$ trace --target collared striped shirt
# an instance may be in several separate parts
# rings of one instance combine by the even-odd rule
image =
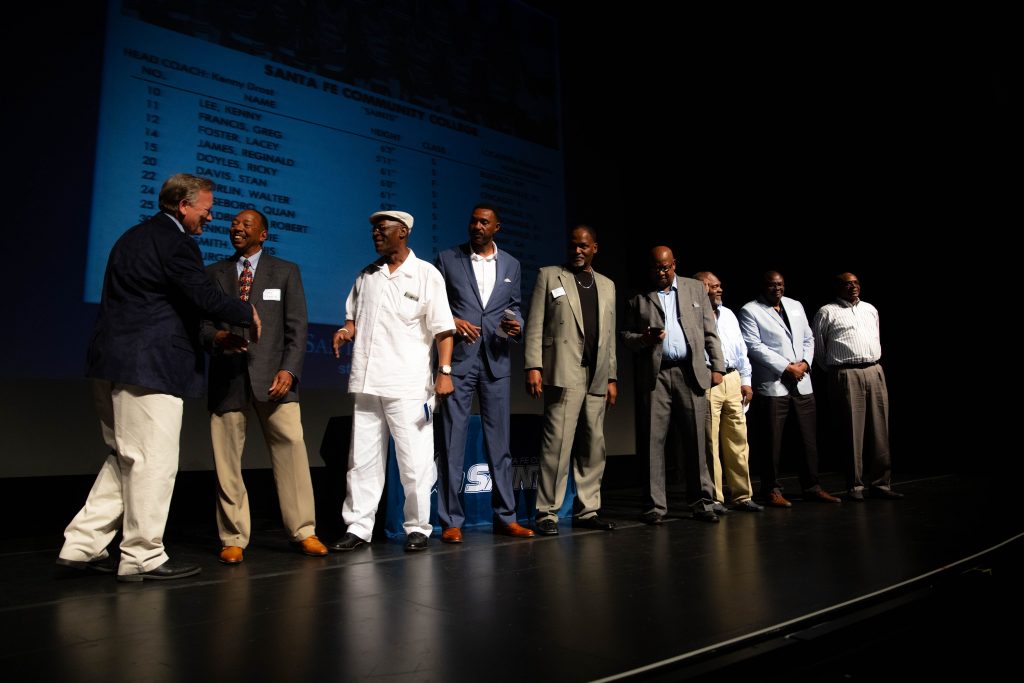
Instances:
[[[838,298],[835,301],[822,307],[815,316],[813,324],[815,340],[815,358],[828,367],[840,365],[877,362],[881,356],[878,310],[873,306],[861,300],[854,304]]]

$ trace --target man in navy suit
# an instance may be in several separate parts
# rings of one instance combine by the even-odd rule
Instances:
[[[160,213],[127,231],[115,244],[109,256],[97,321],[87,356],[87,376],[94,379],[94,394],[105,441],[110,450],[84,506],[68,526],[57,563],[62,570],[110,573],[107,547],[120,529],[122,536],[117,574],[120,581],[167,580],[199,574],[200,566],[171,562],[163,546],[163,536],[177,469],[183,398],[202,396],[204,359],[198,335],[201,316],[249,328],[252,343],[258,339],[261,321],[252,306],[219,291],[206,276],[198,247],[191,236],[200,234],[213,209],[212,181],[188,174],[176,174],[165,182],[159,194]],[[248,342],[237,336],[231,342],[241,351]]]
[[[523,323],[520,312],[521,273],[519,261],[495,245],[493,237],[500,229],[500,220],[494,207],[479,203],[473,210],[468,226],[469,242],[439,254],[435,263],[444,278],[447,295],[456,326],[456,341],[453,353],[450,371],[457,379],[454,393],[446,402],[442,415],[445,447],[438,478],[438,513],[443,529],[442,542],[461,543],[465,516],[460,493],[468,425],[474,394],[479,396],[486,455],[490,471],[494,532],[524,538],[534,536],[534,531],[517,524],[512,477],[513,471],[509,446],[510,416],[510,369],[509,344],[521,337]]]
[[[784,296],[785,282],[780,272],[770,271],[764,274],[762,296],[743,306],[738,317],[752,367],[753,390],[759,398],[751,407],[751,425],[757,437],[753,445],[762,445],[755,453],[760,463],[760,494],[768,506],[786,508],[792,505],[783,495],[778,473],[784,430],[788,416],[791,411],[803,442],[804,458],[801,464],[800,479],[804,500],[839,504],[839,499],[824,491],[819,484],[817,466],[816,411],[810,373],[810,364],[814,357],[814,338],[803,307],[800,302]]]

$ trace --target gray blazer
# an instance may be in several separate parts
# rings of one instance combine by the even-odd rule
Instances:
[[[781,302],[790,323],[791,331],[785,324],[780,314],[767,304],[759,300],[750,301],[742,307],[738,316],[741,332],[748,349],[748,353],[752,368],[752,385],[756,394],[778,397],[790,395],[790,386],[782,380],[785,368],[792,362],[806,361],[810,367],[814,356],[814,338],[803,307],[798,301],[783,296]],[[805,395],[813,393],[809,370],[796,386],[798,394]]]
[[[717,330],[716,319],[702,283],[694,279],[677,277],[677,310],[688,348],[688,358],[692,364],[693,372],[701,388],[705,389],[711,388],[711,370],[724,373],[725,365]],[[642,345],[641,338],[648,327],[666,327],[665,314],[661,306],[657,290],[633,296],[627,304],[625,325],[621,335],[626,346],[635,352],[636,390],[650,392],[654,389],[662,358],[662,347],[660,343],[650,347]]]
[[[525,335],[525,367],[541,369],[544,384],[566,388],[574,385],[582,362],[584,347],[584,336],[581,304],[573,273],[562,266],[550,266],[541,268],[533,291]],[[617,380],[617,371],[615,337],[616,323],[614,282],[594,271],[598,299],[598,340],[596,365],[588,393],[605,395],[608,382]],[[556,296],[552,292],[564,289],[564,295]]]
[[[264,252],[260,257],[254,276],[249,300],[255,307],[262,321],[262,332],[258,343],[250,344],[246,353],[225,355],[213,349],[212,341],[217,329],[240,333],[241,329],[204,319],[201,328],[201,341],[211,355],[208,391],[208,410],[218,413],[246,408],[249,395],[260,401],[267,401],[267,393],[277,372],[287,370],[296,378],[291,389],[280,403],[299,401],[298,386],[305,356],[308,326],[306,300],[298,266]],[[216,286],[227,294],[238,297],[238,278],[235,258],[231,258],[209,265],[207,273]]]

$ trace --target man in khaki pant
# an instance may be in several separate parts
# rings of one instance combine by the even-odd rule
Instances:
[[[257,210],[244,210],[235,217],[228,234],[237,254],[207,267],[207,274],[222,291],[250,302],[265,320],[265,337],[239,351],[245,341],[240,330],[224,324],[203,323],[202,338],[211,355],[208,402],[211,413],[211,433],[218,484],[217,524],[222,547],[219,558],[224,564],[239,564],[250,537],[249,505],[241,471],[241,459],[250,408],[256,411],[271,458],[283,520],[291,541],[305,555],[326,556],[328,551],[315,535],[314,500],[298,400],[298,385],[304,358],[307,333],[307,309],[298,266],[263,252],[262,246],[268,235],[267,219]]]
[[[706,439],[708,466],[713,476],[716,511],[724,510],[723,472],[730,492],[732,510],[760,512],[764,508],[752,500],[752,487],[749,474],[749,451],[744,407],[752,400],[751,368],[736,316],[732,311],[722,305],[722,283],[712,272],[698,272],[694,277],[704,283],[717,321],[717,330],[726,366],[723,382],[710,388],[707,394],[708,406],[706,425]]]

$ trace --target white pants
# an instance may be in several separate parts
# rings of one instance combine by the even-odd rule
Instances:
[[[349,532],[366,541],[371,539],[377,509],[384,487],[388,450],[388,433],[395,441],[398,469],[405,496],[403,527],[407,534],[418,531],[428,537],[433,529],[429,521],[431,489],[436,479],[434,456],[433,423],[426,418],[422,399],[388,398],[355,392],[352,435],[343,518]]]
[[[59,554],[62,559],[90,561],[107,557],[106,549],[120,528],[123,534],[118,574],[124,575],[151,571],[168,560],[162,541],[178,466],[179,444],[183,405],[183,399],[136,386],[95,380],[93,389],[104,440],[111,452],[101,468],[83,507],[65,530],[65,542]]]

